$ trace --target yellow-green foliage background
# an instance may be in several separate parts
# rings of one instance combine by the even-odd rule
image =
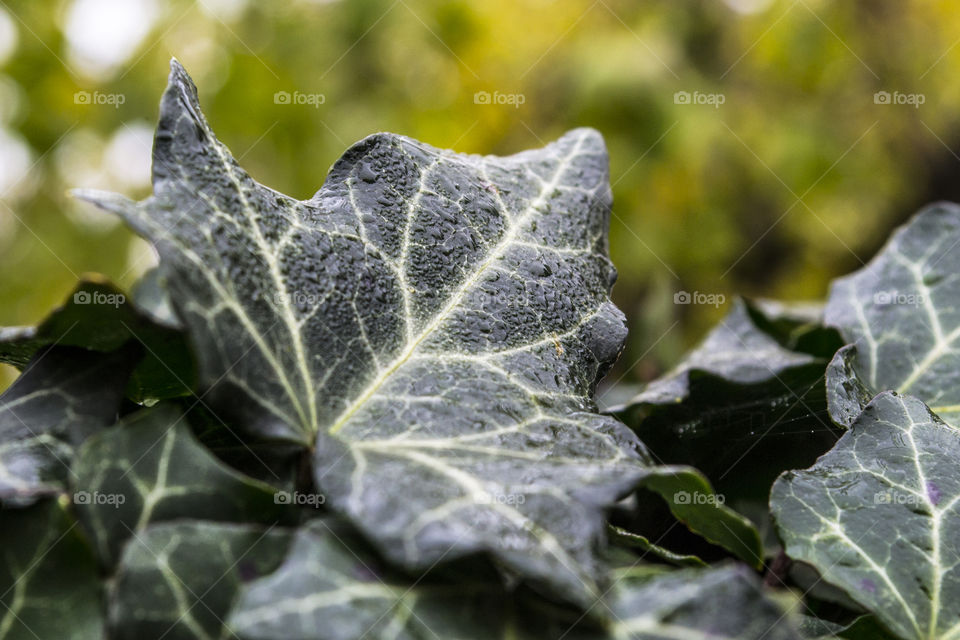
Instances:
[[[482,0],[200,1],[116,0],[145,10],[143,38],[105,67],[84,63],[78,6],[109,26],[115,15],[110,0],[0,1],[0,206],[0,325],[35,323],[66,296],[79,273],[99,271],[128,287],[153,261],[147,247],[107,216],[70,200],[64,193],[71,186],[99,186],[142,198],[147,192],[147,146],[171,55],[179,58],[197,81],[206,113],[220,137],[258,180],[298,198],[309,197],[323,181],[327,169],[349,144],[375,131],[388,130],[466,152],[506,154],[542,144],[574,126],[590,125],[603,132],[610,150],[615,199],[610,248],[621,275],[614,296],[632,323],[629,347],[620,365],[631,380],[643,380],[668,364],[724,312],[722,307],[673,305],[678,290],[802,299],[824,297],[828,281],[868,260],[894,226],[931,198],[960,198],[960,163],[955,153],[960,133],[960,11],[952,1],[826,0]],[[875,91],[923,94],[922,106],[875,104]],[[277,91],[324,94],[322,106],[275,104]],[[675,104],[676,91],[724,94],[721,106]],[[76,104],[76,91],[124,95],[121,106]],[[522,106],[475,104],[477,91],[523,95]]]

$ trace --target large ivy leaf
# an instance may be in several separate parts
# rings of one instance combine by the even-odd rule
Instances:
[[[122,424],[88,440],[80,450],[75,466],[76,478],[74,500],[81,520],[91,534],[103,562],[110,567],[114,564],[127,540],[140,534],[148,524],[183,518],[193,518],[224,521],[273,523],[279,520],[286,508],[276,500],[274,489],[231,470],[216,459],[196,441],[179,412],[162,404],[154,409],[141,411],[125,419]]]
[[[103,596],[95,559],[76,526],[56,500],[49,500],[25,509],[0,511],[0,548],[2,555],[0,566],[0,637],[4,640],[88,640],[104,637]]]
[[[577,129],[542,149],[504,158],[471,156],[442,151],[401,136],[379,133],[356,144],[335,164],[322,189],[308,201],[296,201],[256,183],[217,140],[200,111],[194,84],[176,61],[162,103],[154,151],[154,196],[139,204],[111,194],[83,192],[79,195],[119,214],[156,245],[174,306],[191,334],[214,404],[257,432],[316,446],[316,481],[333,507],[346,514],[393,559],[410,567],[426,567],[441,559],[488,549],[514,571],[549,581],[575,598],[592,591],[596,573],[592,547],[602,528],[600,508],[630,490],[649,464],[634,436],[611,418],[596,414],[591,397],[596,383],[620,351],[625,335],[624,318],[607,297],[616,273],[605,252],[610,199],[606,150],[597,132]]]
[[[6,506],[22,506],[32,504],[41,496],[52,495],[63,491],[67,482],[75,448],[92,434],[116,421],[127,378],[137,358],[129,348],[110,354],[99,354],[66,347],[53,347],[40,350],[27,365],[23,374],[0,397],[0,503]]]
[[[233,633],[224,623],[239,589],[246,583],[272,572],[283,560],[290,537],[289,532],[279,528],[265,529],[257,526],[200,522],[175,522],[149,526],[126,546],[111,591],[110,619],[111,638],[115,640],[140,640],[146,638],[162,638],[166,640],[209,640],[215,638],[234,638]]]
[[[957,507],[960,503],[960,433],[943,422],[919,400],[885,391],[869,404],[833,449],[808,470],[785,473],[774,486],[770,504],[788,556],[816,566],[826,581],[838,586],[902,638],[951,640],[960,637],[960,523]]]
[[[332,522],[319,519],[297,532],[289,554],[278,572],[254,582],[241,593],[227,624],[243,640],[343,640],[359,638],[395,638],[399,640],[471,639],[568,639],[579,640],[606,638],[622,640],[699,639],[792,639],[796,637],[782,608],[764,597],[759,581],[747,570],[730,566],[707,571],[684,571],[657,577],[658,572],[636,572],[632,566],[616,572],[617,580],[604,599],[593,603],[594,615],[608,620],[607,629],[594,628],[594,620],[574,612],[571,617],[528,594],[511,594],[477,577],[451,584],[427,578],[412,583],[382,569],[375,559],[351,542],[350,532]]]
[[[79,282],[62,307],[55,310],[37,327],[11,327],[0,330],[0,362],[23,369],[38,352],[51,345],[70,346],[103,352],[116,351],[129,342],[136,342],[143,348],[143,355],[129,377],[127,395],[136,402],[155,402],[159,399],[181,396],[190,393],[194,380],[194,363],[183,334],[169,325],[171,318],[160,320],[134,304],[119,288],[98,278],[88,277]],[[145,291],[139,295],[148,298],[159,294]],[[155,313],[163,313],[159,307]],[[148,287],[157,286],[151,282]]]
[[[892,390],[913,395],[925,402],[948,423],[960,426],[960,315],[956,303],[960,298],[960,252],[955,250],[960,240],[960,206],[941,202],[922,210],[907,224],[894,233],[889,242],[869,264],[857,272],[834,282],[825,314],[826,322],[840,330],[846,340],[856,345],[857,353],[852,365],[863,386],[874,392]]]

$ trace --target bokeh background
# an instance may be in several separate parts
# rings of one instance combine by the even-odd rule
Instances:
[[[631,337],[616,377],[641,382],[668,366],[719,318],[735,293],[800,300],[823,298],[830,279],[856,268],[873,254],[894,227],[931,199],[960,199],[960,82],[960,11],[948,0],[595,0],[367,0],[260,2],[250,0],[1,0],[0,5],[0,326],[35,323],[65,298],[80,273],[100,272],[126,287],[155,262],[150,250],[111,217],[70,199],[65,190],[75,186],[107,188],[140,198],[149,192],[149,158],[152,130],[171,55],[181,59],[198,84],[204,108],[218,135],[259,181],[299,198],[310,197],[323,181],[328,168],[351,142],[384,129],[466,152],[506,154],[541,145],[576,125],[599,128],[609,145],[615,202],[610,248],[621,275],[614,298],[630,319]],[[680,291],[699,292],[707,304],[674,304]],[[12,379],[10,369],[0,371],[0,389]]]

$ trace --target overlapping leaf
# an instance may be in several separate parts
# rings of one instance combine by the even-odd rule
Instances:
[[[792,368],[815,364],[818,359],[807,353],[791,350],[783,346],[772,336],[760,330],[757,326],[746,303],[738,299],[729,314],[716,328],[711,331],[700,345],[688,354],[678,366],[665,376],[651,383],[631,401],[630,405],[666,405],[681,402],[691,394],[691,387],[698,374],[706,373],[743,385],[765,382]]]
[[[809,616],[802,616],[799,626],[800,637],[818,640],[894,640],[894,636],[881,626],[872,615],[863,615],[848,624],[841,624],[830,622]]]
[[[725,548],[750,565],[758,567],[763,563],[763,545],[758,531],[748,519],[725,505],[725,497],[715,493],[709,481],[694,468],[683,466],[660,466],[653,470],[643,481],[643,487],[661,496],[666,502],[672,514],[692,531],[714,544]]]
[[[960,205],[941,203],[924,209],[895,233],[881,252],[862,270],[834,282],[825,315],[826,322],[840,330],[846,340],[856,345],[856,355],[848,365],[860,380],[859,384],[873,394],[886,390],[908,393],[924,401],[949,424],[960,425],[960,250]],[[855,405],[838,403],[838,422],[848,421]]]
[[[115,421],[128,375],[137,360],[136,354],[128,348],[109,354],[94,353],[66,347],[42,348],[28,363],[24,372],[0,398],[0,503],[6,506],[22,506],[31,504],[42,496],[55,494],[65,490],[75,450],[87,437]]]
[[[80,517],[95,542],[102,561],[109,566],[115,563],[128,539],[139,535],[148,524],[183,518],[199,518],[222,521],[274,523],[282,516],[284,508],[275,498],[276,492],[269,486],[245,477],[226,467],[197,443],[178,411],[165,405],[133,414],[117,427],[92,438],[82,447],[75,465],[76,477],[74,499]]]
[[[611,637],[617,640],[661,640],[666,639],[691,640],[794,640],[800,638],[792,623],[792,617],[777,603],[766,598],[759,581],[749,570],[735,566],[723,566],[707,570],[684,570],[636,584],[627,579],[620,582],[607,602],[613,619]]]
[[[128,396],[138,402],[149,402],[188,394],[194,382],[194,364],[183,334],[172,325],[174,320],[164,313],[161,300],[153,282],[145,283],[147,290],[139,293],[149,304],[157,306],[154,316],[137,306],[118,288],[98,278],[89,277],[79,282],[62,307],[55,310],[37,327],[13,327],[0,329],[0,362],[23,369],[38,352],[51,345],[69,346],[106,353],[116,351],[129,342],[139,343],[144,353],[130,376],[127,391]]]
[[[57,501],[48,500],[24,509],[0,511],[0,547],[2,554],[0,565],[0,638],[7,640],[87,640],[104,637],[103,594],[95,559],[82,537],[75,521],[71,520]]]
[[[827,581],[838,586],[903,639],[960,638],[960,473],[960,432],[941,421],[920,400],[884,391],[868,405],[833,449],[808,470],[784,474],[774,486],[770,504],[788,555],[816,566]]]
[[[764,554],[757,529],[734,508],[750,514],[756,525],[766,525],[769,487],[780,472],[792,467],[807,465],[834,443],[839,435],[826,414],[823,377],[826,364],[825,355],[836,349],[838,338],[820,326],[816,307],[791,308],[765,301],[757,305],[737,300],[728,316],[671,373],[651,383],[628,404],[613,410],[638,434],[659,462],[690,465],[704,473],[688,468],[667,476],[661,471],[644,482],[666,499],[673,514],[695,531],[753,565],[761,564]]]
[[[831,446],[838,436],[826,414],[823,377],[827,362],[824,356],[837,349],[836,339],[817,327],[811,311],[791,312],[767,302],[758,308],[739,300],[725,319],[672,372],[650,384],[628,404],[612,410],[636,432],[660,462],[691,465],[702,471],[725,496],[766,501],[768,488],[779,473],[791,467],[806,465]]]
[[[112,589],[109,621],[112,640],[142,640],[146,638],[162,638],[166,640],[209,640],[215,638],[234,638],[232,631],[224,623],[239,589],[248,582],[272,572],[282,561],[291,536],[283,529],[243,525],[182,521],[148,526],[125,548]]]
[[[594,602],[593,616],[567,615],[543,602],[510,594],[478,578],[451,584],[427,580],[412,584],[382,570],[376,560],[350,542],[349,532],[328,521],[314,521],[297,533],[287,560],[276,573],[252,583],[241,595],[227,624],[243,640],[285,639],[290,640],[343,640],[363,637],[420,640],[442,638],[543,640],[561,638],[626,640],[697,639],[792,639],[796,637],[786,612],[765,597],[757,579],[748,571],[729,566],[707,571],[653,572],[637,567],[618,570],[615,585],[602,601]],[[606,620],[606,629],[594,628],[596,616]]]
[[[322,189],[309,201],[297,201],[257,184],[240,168],[200,114],[195,86],[176,62],[162,104],[154,152],[154,197],[138,204],[116,196],[88,192],[81,195],[120,215],[157,246],[175,309],[191,333],[214,404],[256,432],[316,445],[316,481],[334,507],[347,515],[393,559],[412,568],[487,549],[515,571],[551,583],[572,597],[587,597],[596,575],[592,548],[601,530],[600,508],[623,494],[642,477],[648,462],[634,436],[613,419],[596,414],[591,397],[596,382],[619,353],[625,335],[624,318],[607,297],[616,273],[605,253],[610,200],[606,153],[600,136],[592,130],[575,130],[547,147],[505,158],[468,156],[439,150],[401,136],[380,133],[352,146],[334,166]]]

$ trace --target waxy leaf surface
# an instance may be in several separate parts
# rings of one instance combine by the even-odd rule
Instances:
[[[71,519],[57,500],[47,500],[27,508],[0,511],[0,630],[2,640],[85,640],[104,637],[103,590],[96,561],[76,522]]]
[[[22,506],[31,504],[41,497],[55,494],[65,490],[76,448],[87,438],[115,421],[129,373],[137,357],[128,350],[104,354],[63,347],[43,348],[27,363],[25,371],[0,397],[0,503],[6,506]]]
[[[883,392],[867,406],[840,441],[810,469],[785,473],[774,486],[770,505],[788,557],[814,565],[826,581],[839,587],[903,639],[960,638],[960,474],[960,432],[944,423],[916,398]]]
[[[616,420],[596,413],[592,395],[597,382],[618,355],[626,333],[624,318],[607,297],[616,275],[605,248],[611,201],[605,146],[595,130],[577,129],[542,149],[505,157],[478,157],[440,150],[395,134],[376,134],[354,145],[336,162],[318,194],[300,202],[256,183],[236,162],[202,117],[194,84],[175,61],[161,108],[154,150],[154,196],[140,203],[104,193],[79,194],[120,215],[157,247],[172,304],[193,338],[203,380],[212,385],[211,404],[255,432],[315,446],[315,481],[332,507],[346,515],[395,561],[413,569],[478,551],[490,551],[509,568],[581,600],[596,594],[595,544],[603,529],[601,509],[629,491],[644,474],[649,462],[636,438]]]
[[[313,521],[297,533],[287,559],[276,573],[251,583],[242,593],[227,623],[241,640],[350,640],[361,637],[412,640],[455,638],[463,640],[513,639],[518,640],[661,640],[746,639],[791,640],[797,638],[788,616],[778,605],[766,598],[758,579],[746,568],[729,566],[706,570],[685,570],[658,575],[640,564],[613,572],[618,579],[602,600],[593,602],[589,615],[568,615],[529,594],[512,594],[477,577],[449,584],[428,579],[412,583],[383,571],[375,559],[352,543],[349,532],[328,521]]]
[[[112,590],[109,622],[112,640],[141,640],[145,638],[162,638],[166,640],[202,640],[236,638],[224,622],[239,590],[244,585],[275,570],[284,557],[290,537],[289,532],[278,527],[265,528],[256,526],[194,521],[180,521],[149,526],[125,547]]]
[[[860,270],[833,283],[824,322],[839,329],[845,340],[856,345],[856,355],[851,365],[862,386],[874,393],[889,390],[910,394],[920,399],[949,424],[960,426],[960,250],[960,205],[941,203],[926,208],[895,232],[887,244],[871,262]],[[849,420],[849,414],[840,411],[838,421]]]
[[[275,489],[246,477],[225,466],[198,443],[178,411],[167,406],[159,406],[129,416],[119,425],[88,440],[81,449],[75,465],[76,479],[73,498],[81,520],[91,534],[103,563],[110,567],[118,559],[127,540],[138,535],[150,523],[189,518],[237,522],[260,522],[271,524],[282,518],[284,507],[275,497]]]

